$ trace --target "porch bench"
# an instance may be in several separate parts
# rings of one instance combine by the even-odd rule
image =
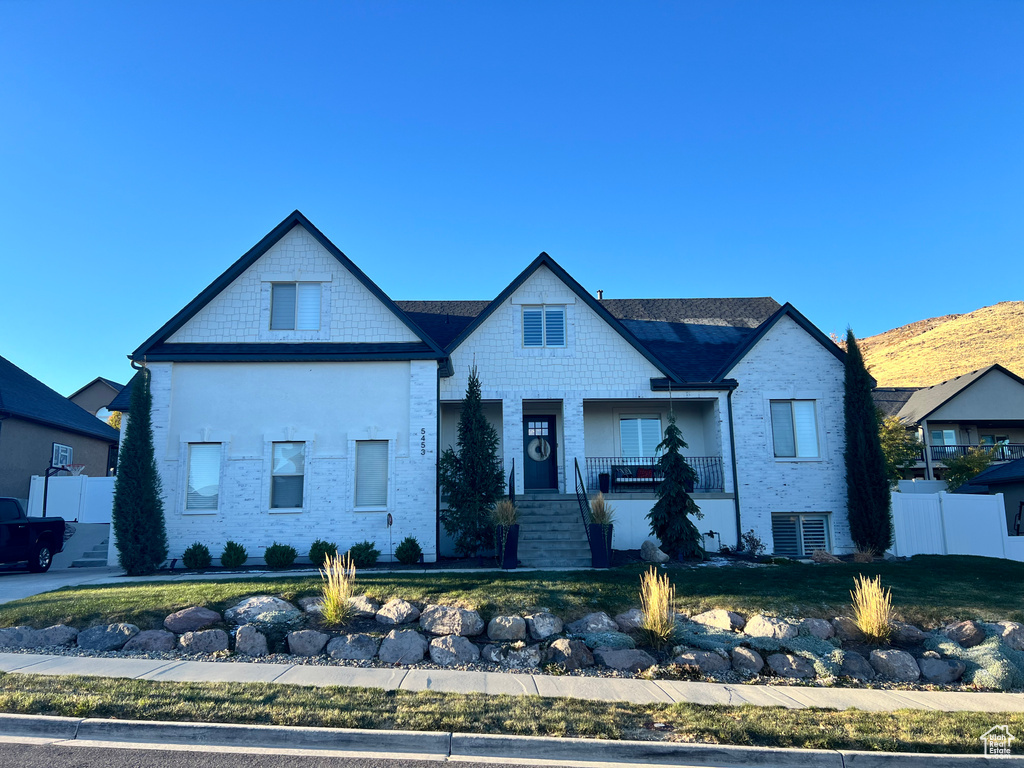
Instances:
[[[621,465],[611,465],[611,491],[644,490],[649,489],[654,490],[663,478],[660,474],[656,474],[652,467]]]

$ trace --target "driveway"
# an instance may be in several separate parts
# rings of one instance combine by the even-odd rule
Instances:
[[[52,569],[46,573],[31,573],[23,568],[5,567],[0,570],[0,604],[69,586],[108,582],[118,577],[124,571],[118,567],[90,568]]]

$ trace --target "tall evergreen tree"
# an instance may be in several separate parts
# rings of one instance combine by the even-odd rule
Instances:
[[[846,342],[845,395],[844,402],[846,445],[845,454],[848,516],[853,542],[863,549],[870,549],[880,554],[890,546],[892,539],[892,526],[890,484],[880,439],[878,414],[871,395],[873,382],[867,371],[852,329],[848,329]]]
[[[439,514],[445,529],[454,539],[456,550],[467,556],[478,553],[484,544],[492,541],[491,509],[504,492],[505,483],[498,455],[498,433],[483,414],[480,382],[475,364],[471,369],[458,427],[457,452],[450,447],[443,452],[439,464],[440,486],[449,506]]]
[[[656,447],[662,452],[657,463],[658,471],[664,477],[657,490],[659,499],[648,515],[652,534],[658,537],[667,555],[704,558],[704,551],[701,536],[691,517],[699,519],[704,516],[690,494],[697,481],[697,473],[682,456],[681,449],[688,447],[675,421],[674,415],[670,415],[663,442]]]
[[[129,575],[143,575],[153,573],[167,557],[168,548],[161,492],[161,483],[155,460],[151,415],[152,402],[150,386],[151,372],[143,367],[134,381],[130,402],[129,418],[120,453],[116,478],[112,515],[112,523],[119,555],[119,563]]]

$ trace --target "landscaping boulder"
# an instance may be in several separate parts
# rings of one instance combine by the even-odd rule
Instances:
[[[548,612],[539,612],[525,617],[530,637],[536,640],[543,640],[553,635],[561,633],[564,627],[562,619]]]
[[[173,651],[176,647],[177,639],[174,633],[166,630],[145,630],[134,636],[121,649],[126,652],[138,652],[149,653]]]
[[[78,636],[79,632],[76,628],[61,624],[57,624],[37,631],[36,638],[38,647],[70,646],[75,644]]]
[[[619,628],[615,621],[603,612],[595,612],[587,615],[580,619],[569,624],[567,627],[568,632],[574,634],[581,634],[603,632],[618,632]]]
[[[246,624],[239,627],[235,636],[235,650],[237,654],[245,655],[253,657],[260,657],[268,654],[268,645],[266,636],[254,626],[249,624]]]
[[[368,634],[347,634],[332,639],[327,645],[327,655],[333,659],[340,660],[371,660],[376,655],[380,644],[380,640]]]
[[[1001,637],[1001,641],[1011,649],[1019,651],[1024,651],[1024,625],[1016,622],[1008,621],[1004,621],[997,624],[1002,628]]]
[[[204,629],[222,621],[221,614],[204,607],[190,607],[178,611],[167,616],[164,621],[164,628],[168,631],[177,634]]]
[[[806,634],[823,640],[827,640],[835,635],[835,631],[831,623],[826,620],[817,618],[804,618],[799,625],[799,629]]]
[[[843,642],[850,641],[862,641],[864,638],[863,634],[857,626],[855,621],[851,617],[840,616],[833,619],[832,624],[835,631],[835,635]]]
[[[348,601],[352,611],[352,615],[357,618],[374,618],[381,608],[380,604],[365,595],[350,597]]]
[[[986,636],[983,628],[977,623],[973,621],[963,621],[951,625],[946,628],[944,632],[947,637],[957,643],[964,648],[970,648],[979,645],[984,641]]]
[[[549,647],[547,656],[549,661],[560,665],[567,671],[573,671],[594,665],[594,656],[582,641],[561,638],[552,642]]]
[[[825,550],[819,549],[813,551],[811,558],[813,562],[820,564],[838,564],[843,563],[841,559],[830,553]]]
[[[897,621],[892,622],[893,631],[891,640],[894,645],[905,647],[910,647],[922,644],[926,638],[926,633],[914,625]]]
[[[694,650],[688,650],[680,653],[672,659],[674,663],[694,668],[702,674],[720,673],[730,670],[731,666],[729,659],[721,654],[712,651]]]
[[[784,653],[775,653],[768,656],[767,663],[770,669],[777,675],[781,677],[803,679],[815,677],[814,665],[808,660],[796,655]]]
[[[747,620],[743,632],[752,637],[763,637],[778,640],[792,639],[798,635],[798,627],[784,620],[765,616],[761,614],[757,614]]]
[[[539,666],[543,655],[539,645],[534,645],[522,647],[506,646],[487,646],[491,649],[489,659],[508,668],[535,668]]]
[[[229,636],[225,631],[218,629],[211,629],[192,632],[186,632],[178,638],[178,645],[184,652],[192,654],[210,654],[228,650]]]
[[[223,613],[225,620],[233,624],[240,625],[257,621],[266,624],[286,624],[299,619],[302,615],[302,611],[289,602],[279,598],[267,595],[248,597]]]
[[[381,643],[378,656],[381,662],[399,664],[413,664],[422,661],[429,645],[423,635],[414,630],[407,629],[405,630],[391,630]]]
[[[615,616],[614,620],[620,631],[625,632],[629,632],[639,629],[644,620],[644,615],[642,610],[638,608],[633,608],[625,612]]]
[[[385,625],[399,625],[412,622],[418,619],[420,614],[419,610],[409,602],[399,599],[392,599],[387,602],[375,615],[378,622]]]
[[[960,679],[964,673],[966,668],[963,662],[952,660],[928,658],[923,658],[918,661],[921,677],[928,682],[938,684],[947,684],[952,683]]]
[[[298,601],[299,606],[304,612],[309,613],[318,614],[322,613],[322,606],[323,600],[322,596],[316,595],[318,596],[308,596],[300,598]]]
[[[646,562],[660,564],[668,562],[671,558],[659,548],[658,544],[653,540],[649,539],[644,541],[641,547],[641,559]]]
[[[525,620],[518,616],[499,616],[492,619],[488,624],[487,634],[490,639],[496,641],[512,641],[525,640],[527,625]]]
[[[598,662],[612,669],[636,672],[642,671],[656,664],[656,660],[643,650],[617,650],[599,649],[593,654]]]
[[[615,631],[613,632],[595,632],[582,635],[583,642],[590,648],[594,649],[598,648],[615,649],[631,649],[636,647],[634,640],[627,634]]]
[[[862,681],[872,680],[876,675],[874,668],[864,656],[854,651],[844,651],[842,664],[840,668],[840,674],[847,677]]]
[[[328,635],[314,630],[308,629],[289,633],[286,638],[289,651],[292,655],[303,656],[317,656],[321,654],[329,639]]]
[[[742,615],[721,609],[712,610],[704,612],[690,618],[690,621],[711,627],[730,631],[739,631],[745,629],[746,619]]]
[[[31,648],[38,647],[38,631],[28,626],[18,626],[9,628],[0,629],[0,648]]]
[[[419,618],[420,627],[428,633],[441,636],[445,635],[472,636],[480,635],[484,630],[484,623],[478,612],[457,607],[436,605],[428,605],[424,609]]]
[[[878,674],[888,679],[903,682],[914,682],[920,677],[920,670],[916,660],[909,653],[899,650],[873,650],[870,655],[870,663]]]
[[[732,653],[732,667],[738,672],[746,674],[759,674],[764,667],[764,660],[757,651],[741,646],[734,649]]]
[[[78,647],[86,650],[105,651],[120,650],[129,640],[141,631],[137,626],[125,623],[116,623],[118,624],[102,625],[90,628],[80,632],[77,638]]]
[[[431,640],[429,648],[431,661],[441,666],[462,666],[473,662],[479,659],[480,653],[478,647],[466,638],[458,635],[447,635]]]

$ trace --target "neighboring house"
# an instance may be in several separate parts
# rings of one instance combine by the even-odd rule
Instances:
[[[886,416],[897,416],[926,445],[920,460],[912,472],[913,476],[929,480],[942,479],[946,458],[964,455],[969,449],[979,447],[991,450],[993,462],[1005,462],[1024,458],[1024,380],[1001,365],[995,364],[926,388],[877,388],[873,393],[876,404]]]
[[[241,542],[257,557],[273,540],[293,545],[303,554],[316,537],[345,546],[369,538],[383,551],[409,534],[417,537],[429,562],[449,549],[438,525],[437,461],[440,451],[455,443],[459,409],[472,365],[479,369],[486,414],[499,432],[501,460],[518,496],[556,517],[574,506],[578,480],[593,494],[604,482],[620,515],[615,546],[637,546],[648,536],[645,515],[655,501],[654,458],[670,413],[674,413],[699,476],[694,495],[706,515],[698,524],[710,546],[736,546],[740,533],[751,530],[778,553],[809,556],[813,550],[852,551],[845,505],[843,410],[844,353],[795,309],[769,299],[596,299],[544,253],[491,301],[393,301],[299,212],[293,213],[131,354],[152,372],[153,428],[172,558],[198,539],[218,552],[228,538]],[[540,527],[535,538],[556,547],[558,532]],[[131,384],[107,407],[125,410]],[[577,509],[564,522],[582,525]]]
[[[68,397],[72,401],[105,422],[112,411],[106,406],[123,390],[123,385],[102,377],[98,377]]]
[[[76,464],[84,464],[83,475],[105,477],[115,465],[119,433],[87,411],[48,387],[4,358],[0,357],[0,495],[28,500],[31,475],[43,475],[49,467]]]
[[[990,494],[1003,494],[1006,513],[1007,530],[1010,535],[1024,535],[1024,458],[992,466],[977,475],[955,492],[959,493]]]

